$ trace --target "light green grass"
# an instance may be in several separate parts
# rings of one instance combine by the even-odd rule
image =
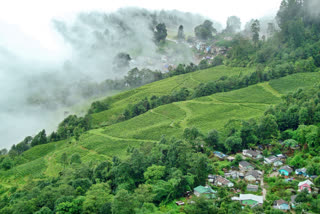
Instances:
[[[250,73],[254,71],[254,69],[244,68],[233,68],[225,66],[219,66],[215,67],[190,73],[172,77],[152,83],[146,85],[132,90],[121,93],[112,97],[112,104],[110,109],[102,112],[98,113],[92,115],[92,125],[99,125],[107,121],[116,119],[116,117],[123,113],[123,112],[128,105],[136,103],[146,97],[151,97],[152,95],[161,96],[166,95],[170,95],[173,91],[178,90],[184,87],[191,89],[195,88],[197,86],[201,83],[217,80],[223,76],[239,76],[244,75]]]
[[[311,88],[314,84],[319,83],[320,83],[320,72],[315,72],[313,73],[301,73],[295,74],[282,78],[270,81],[269,85],[280,93],[282,94],[286,94],[293,91],[297,90],[299,88]]]

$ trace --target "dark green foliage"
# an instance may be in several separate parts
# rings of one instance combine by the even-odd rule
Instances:
[[[124,118],[127,120],[134,117],[138,116],[146,112],[151,109],[158,107],[158,106],[167,104],[175,102],[187,100],[190,94],[189,90],[185,88],[182,88],[178,91],[174,91],[171,95],[167,96],[163,96],[159,97],[153,96],[149,99],[146,97],[142,100],[136,104],[132,105],[129,105],[125,110],[123,114]]]
[[[177,36],[178,40],[185,40],[184,28],[183,25],[180,25],[178,29],[178,31]]]
[[[84,131],[88,130],[90,127],[89,120],[89,116],[87,115],[84,117],[78,117],[75,115],[71,115],[66,118],[59,124],[57,132],[55,135],[55,139],[60,139],[58,140],[66,139],[73,136],[76,136],[77,139],[81,133]]]
[[[76,153],[72,155],[70,159],[70,164],[81,164],[81,158],[79,154]]]
[[[131,59],[130,55],[127,53],[126,53],[120,52],[122,53],[118,53],[114,59],[113,63],[115,67],[115,68],[119,69],[128,67]]]
[[[167,36],[167,32],[166,25],[163,23],[161,23],[157,25],[154,32],[154,38],[156,42],[165,41]]]
[[[45,144],[47,143],[47,139],[45,130],[40,131],[33,139],[32,138],[31,145],[32,147],[38,145]]]
[[[259,41],[260,24],[260,23],[257,19],[255,20],[254,21],[251,26],[252,38],[252,40],[256,46]]]
[[[213,38],[213,34],[217,32],[217,30],[213,27],[213,23],[211,21],[207,20],[205,20],[204,23],[198,26],[194,29],[196,37],[201,40],[206,40],[211,39]]]
[[[98,113],[99,112],[107,110],[110,108],[110,101],[108,100],[104,100],[106,101],[96,101],[92,103],[88,111],[88,114]]]
[[[131,87],[137,87],[151,82],[159,80],[163,78],[163,74],[159,71],[154,71],[147,69],[143,69],[139,70],[138,68],[134,68],[133,70],[132,68],[124,78],[126,84]]]

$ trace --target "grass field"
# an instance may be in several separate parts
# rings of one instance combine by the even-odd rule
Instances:
[[[212,129],[223,131],[225,124],[231,119],[239,120],[260,117],[268,106],[278,103],[282,94],[301,88],[309,87],[318,82],[320,78],[320,73],[304,73],[302,74],[296,74],[268,82],[262,83],[245,88],[228,92],[221,93],[182,102],[178,102],[161,106],[129,120],[102,128],[90,130],[82,135],[78,141],[72,140],[68,140],[37,146],[25,152],[21,157],[21,164],[10,170],[0,172],[0,182],[7,186],[24,183],[29,179],[40,179],[46,176],[57,176],[63,168],[60,160],[63,153],[66,153],[70,161],[71,156],[76,153],[80,154],[82,161],[86,163],[93,163],[104,160],[110,160],[114,155],[125,159],[128,146],[136,147],[143,143],[155,143],[159,141],[163,135],[170,137],[181,137],[184,129],[193,126],[198,128],[205,134]],[[216,68],[200,71],[190,74],[173,77],[113,96],[113,108],[100,114],[95,114],[99,118],[105,114],[110,116],[129,103],[135,102],[146,96],[150,96],[154,94],[161,95],[167,94],[176,89],[185,86],[189,86],[198,81],[204,82],[210,79],[205,77],[204,72],[213,79],[219,78],[223,75],[240,75],[241,72],[250,72],[250,70],[234,69],[228,70],[224,65]]]
[[[124,109],[130,104],[136,103],[142,99],[146,97],[150,97],[153,95],[159,96],[168,95],[174,91],[184,87],[192,89],[196,87],[198,84],[207,82],[217,80],[223,76],[239,76],[244,75],[250,73],[254,71],[254,69],[242,68],[232,68],[224,66],[215,67],[190,73],[182,75],[176,76],[152,83],[138,88],[121,93],[112,97],[112,104],[110,109],[96,114],[92,114],[92,121],[93,125],[99,125],[109,120],[115,119],[119,114],[123,113]]]

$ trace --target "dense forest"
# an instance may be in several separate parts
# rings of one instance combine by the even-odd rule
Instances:
[[[56,164],[61,166],[58,177],[44,175],[37,179],[26,179],[22,185],[8,177],[10,186],[0,184],[0,213],[6,214],[27,213],[45,214],[50,213],[111,213],[115,214],[180,213],[195,214],[204,213],[284,213],[281,209],[276,209],[274,201],[280,200],[291,201],[291,196],[295,195],[294,213],[320,213],[320,205],[319,190],[320,186],[320,84],[316,84],[304,89],[300,88],[281,97],[279,103],[269,106],[260,117],[243,120],[232,119],[220,130],[213,128],[208,132],[204,132],[195,126],[185,128],[181,138],[163,136],[158,143],[141,141],[138,146],[126,146],[126,158],[115,156],[101,160],[84,160],[81,154],[63,152]],[[93,124],[93,115],[112,109],[117,98],[111,97],[93,102],[84,116],[70,115],[61,122],[56,130],[48,135],[44,129],[34,136],[28,136],[9,150],[4,149],[0,151],[0,177],[26,162],[23,153],[47,144],[63,141],[66,145],[85,139],[88,131],[128,121],[162,106],[178,102],[197,100],[213,94],[229,92],[297,74],[320,72],[320,13],[312,8],[313,0],[283,0],[276,16],[277,27],[274,23],[268,23],[268,33],[262,33],[259,20],[250,21],[249,32],[240,30],[240,19],[236,17],[229,17],[225,30],[219,31],[214,28],[212,22],[207,20],[195,27],[193,38],[185,38],[182,24],[177,30],[177,40],[184,42],[195,40],[205,44],[213,44],[227,48],[226,54],[218,54],[212,59],[202,59],[199,64],[180,64],[166,73],[138,68],[131,69],[122,80],[108,80],[94,87],[100,87],[101,92],[112,89],[132,89],[156,81],[164,80],[222,65],[230,67],[252,68],[254,72],[237,75],[225,76],[189,87],[177,88],[167,95],[149,94],[137,102],[130,104],[114,115],[114,119],[100,125]],[[238,169],[241,161],[251,162],[256,168],[264,173],[264,180],[268,185],[258,187],[268,191],[262,206],[246,206],[231,198],[240,192],[247,193],[245,180],[230,179],[235,185],[231,187],[219,187],[208,183],[208,174],[225,175],[226,171]],[[265,164],[263,159],[257,160],[239,155],[245,149],[260,150],[264,157],[280,154],[284,154],[288,157],[284,162],[293,169],[305,168],[306,172],[313,179],[312,191],[294,191],[300,180],[296,178],[289,181],[290,176],[268,177],[275,171],[272,165]],[[192,196],[191,201],[179,207],[174,202],[188,198],[195,187],[209,185],[215,193],[214,198]],[[155,27],[154,37],[156,45],[162,46],[166,39],[166,24],[158,23]],[[235,157],[232,161],[223,161],[214,155],[216,151]]]

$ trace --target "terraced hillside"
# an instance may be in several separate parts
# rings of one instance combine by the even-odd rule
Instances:
[[[216,80],[224,76],[239,76],[248,74],[254,72],[254,69],[242,68],[232,68],[224,66],[219,66],[211,68],[190,73],[172,77],[159,81],[128,91],[119,94],[112,97],[112,104],[110,109],[96,114],[92,114],[93,121],[92,119],[93,125],[99,125],[107,121],[112,120],[113,115],[117,115],[122,114],[127,105],[135,103],[146,97],[149,97],[153,95],[159,96],[171,94],[174,91],[184,87],[192,89],[198,85],[198,84]]]
[[[40,179],[46,176],[58,176],[58,173],[63,169],[63,165],[60,160],[63,152],[70,156],[75,153],[80,154],[82,161],[88,163],[112,158],[114,155],[125,159],[127,147],[139,145],[141,142],[152,143],[157,143],[163,135],[170,137],[180,137],[185,128],[193,126],[199,128],[204,134],[213,128],[222,131],[226,123],[231,119],[247,119],[260,117],[268,106],[278,103],[282,94],[289,92],[288,86],[292,86],[291,91],[295,90],[299,87],[307,88],[320,81],[320,73],[299,73],[276,80],[255,85],[245,88],[229,92],[221,93],[182,102],[178,102],[161,106],[129,120],[102,128],[90,130],[82,135],[78,141],[73,139],[37,146],[25,152],[21,157],[21,165],[17,166],[10,170],[1,172],[0,177],[0,181],[5,185],[20,184],[25,183],[29,178]],[[112,112],[118,112],[127,105],[128,102],[134,102],[146,96],[154,93],[165,94],[170,92],[176,88],[187,86],[196,82],[205,82],[211,80],[205,76],[210,74],[210,69],[191,74],[178,76],[150,84],[134,90],[125,92],[113,97],[114,101],[112,110],[94,115],[98,118],[101,116],[112,115]],[[211,79],[218,78],[223,75],[225,67],[219,67],[217,73],[211,75]],[[234,69],[233,74],[238,74],[242,71]]]

